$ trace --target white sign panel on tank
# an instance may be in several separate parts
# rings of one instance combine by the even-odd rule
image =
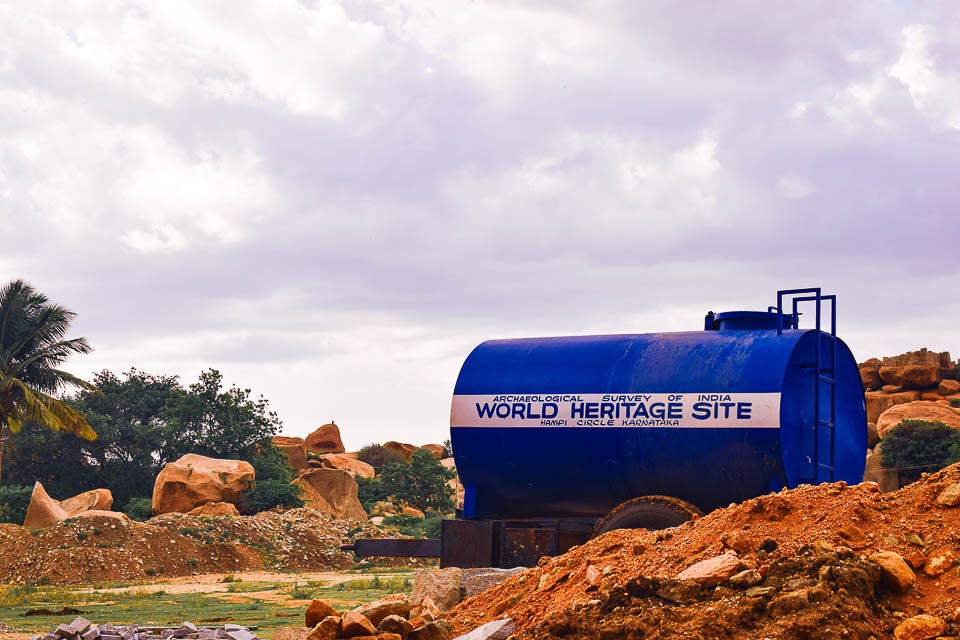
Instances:
[[[451,410],[451,427],[625,427],[720,428],[779,428],[780,393],[674,393],[635,394],[528,394],[454,395]]]

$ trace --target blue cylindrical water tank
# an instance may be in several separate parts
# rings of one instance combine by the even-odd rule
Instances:
[[[465,491],[463,517],[496,519],[601,516],[626,500],[645,495],[666,495],[683,499],[706,511],[781,488],[832,480],[860,483],[863,475],[867,444],[864,398],[857,363],[846,345],[837,338],[834,364],[832,337],[815,330],[776,329],[776,313],[738,312],[707,316],[712,331],[498,340],[481,343],[465,360],[455,387],[451,416],[451,439],[457,469]],[[781,316],[782,327],[792,327],[791,316]]]

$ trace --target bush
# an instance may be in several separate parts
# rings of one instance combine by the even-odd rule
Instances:
[[[382,475],[382,484],[387,494],[396,502],[414,507],[421,510],[435,509],[441,512],[449,512],[453,507],[453,490],[447,485],[447,481],[454,477],[455,472],[444,467],[436,457],[426,450],[421,449],[414,452],[410,463],[392,463],[385,466]]]
[[[903,420],[888,433],[882,440],[883,465],[889,467],[924,467],[921,471],[934,471],[960,460],[960,432],[938,421],[912,420]]]
[[[146,521],[152,517],[152,498],[140,497],[130,499],[123,510],[124,513],[132,519],[138,521]]]
[[[304,506],[301,486],[290,484],[294,477],[294,469],[290,466],[286,455],[269,439],[264,439],[257,444],[258,453],[248,459],[255,473],[255,484],[253,489],[239,505],[239,509],[244,513],[251,514],[277,507],[295,508]]]
[[[403,455],[396,451],[382,447],[378,444],[369,444],[360,449],[357,454],[357,459],[374,467],[375,472],[379,475],[386,466],[393,463],[406,463],[406,459]]]
[[[377,502],[387,500],[388,495],[380,477],[368,478],[355,474],[355,479],[358,485],[358,498],[365,512],[370,513]]]
[[[7,486],[0,486],[0,522],[11,523],[19,525],[23,524],[32,494],[32,487],[20,485],[9,485]]]
[[[295,508],[304,506],[301,487],[282,480],[257,480],[253,489],[240,504],[240,509],[243,513],[252,514],[278,507]]]
[[[414,516],[398,515],[384,519],[384,524],[390,526],[397,527],[402,535],[418,538],[440,538],[441,518],[437,515],[426,518],[418,518]]]
[[[955,398],[950,400],[950,403],[952,407],[960,408],[960,399]]]

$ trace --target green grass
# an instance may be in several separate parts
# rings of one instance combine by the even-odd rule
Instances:
[[[192,593],[180,594],[139,588],[123,592],[101,592],[98,588],[27,585],[0,587],[0,622],[30,633],[53,630],[61,623],[69,622],[75,615],[40,615],[27,617],[23,615],[28,609],[46,609],[56,612],[67,606],[80,610],[83,616],[97,623],[110,621],[119,624],[179,625],[185,619],[201,624],[218,625],[227,622],[258,626],[257,634],[261,638],[270,638],[275,627],[302,624],[303,604],[290,605],[287,601],[276,602],[248,594],[262,592],[284,594],[295,600],[323,599],[339,611],[352,608],[359,602],[369,602],[397,592],[411,592],[412,578],[404,575],[384,576],[375,575],[332,585],[315,581],[300,583],[256,581],[246,582],[234,580],[226,585],[226,593]],[[107,604],[85,604],[91,602]]]

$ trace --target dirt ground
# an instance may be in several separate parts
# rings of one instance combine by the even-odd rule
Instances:
[[[527,571],[459,605],[451,614],[455,631],[462,633],[488,621],[506,616],[517,622],[520,638],[581,637],[601,637],[599,620],[611,618],[612,609],[604,608],[619,591],[634,589],[638,601],[626,608],[651,609],[666,607],[656,615],[693,616],[691,621],[677,627],[679,634],[690,633],[692,637],[734,637],[728,632],[714,634],[707,629],[720,613],[700,604],[670,604],[637,586],[645,580],[673,580],[683,569],[728,551],[721,538],[733,531],[750,542],[739,556],[765,576],[777,562],[815,562],[800,556],[812,547],[853,555],[842,562],[860,561],[877,551],[895,551],[909,561],[916,574],[916,584],[902,596],[879,588],[876,606],[869,597],[848,599],[849,611],[842,608],[837,615],[861,615],[865,607],[882,629],[907,616],[926,613],[946,618],[960,605],[960,580],[956,566],[960,551],[960,507],[941,506],[935,498],[949,486],[960,483],[960,465],[954,465],[891,494],[881,494],[873,483],[849,487],[841,483],[810,486],[763,496],[720,510],[676,528],[660,532],[618,530],[609,533]],[[759,624],[756,637],[785,638],[818,636],[766,628]],[[742,593],[734,593],[724,616],[738,610]],[[639,632],[618,637],[657,637]],[[550,627],[557,620],[566,620],[568,627]],[[949,571],[936,570],[934,558]],[[851,626],[848,637],[861,637]],[[876,638],[889,637],[878,627]],[[835,602],[835,592],[824,602]],[[696,616],[697,606],[703,608],[702,616]],[[588,581],[588,569],[595,578]]]
[[[306,507],[280,513],[264,512],[251,516],[228,516],[212,517],[167,514],[142,522],[125,523],[106,517],[74,518],[34,531],[10,524],[0,524],[0,583],[83,584],[106,584],[222,572],[269,570],[313,572],[348,568],[357,562],[351,554],[340,551],[339,544],[354,536],[373,538],[382,537],[388,533],[373,524],[338,519]],[[422,561],[399,558],[389,560],[397,565],[426,564]]]

